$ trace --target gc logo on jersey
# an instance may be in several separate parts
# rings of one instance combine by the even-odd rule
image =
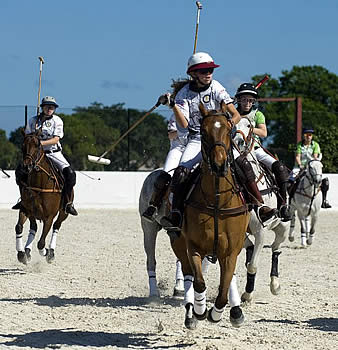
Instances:
[[[202,99],[204,103],[209,103],[210,101],[210,95],[205,95],[205,97],[204,95]]]
[[[46,123],[46,127],[51,127],[51,125],[52,125],[50,121],[47,121]]]

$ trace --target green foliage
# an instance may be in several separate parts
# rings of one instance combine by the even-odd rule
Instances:
[[[302,97],[302,119],[303,126],[312,126],[315,130],[315,138],[320,145],[323,155],[324,172],[338,172],[337,134],[338,126],[338,98],[336,93],[338,85],[338,76],[319,66],[304,66],[302,67],[294,66],[291,71],[282,71],[282,75],[279,79],[271,78],[259,89],[259,97]],[[266,116],[267,126],[270,140],[269,149],[288,165],[292,169],[294,162],[294,154],[296,143],[296,133],[295,122],[296,106],[295,102],[260,102],[260,108]],[[264,77],[265,74],[252,77],[253,83],[256,83]]]
[[[12,143],[8,140],[6,136],[6,132],[4,130],[0,129],[0,147],[1,151],[0,156],[0,167],[4,169],[14,169],[16,166],[18,158],[19,160],[20,154],[19,149]]]

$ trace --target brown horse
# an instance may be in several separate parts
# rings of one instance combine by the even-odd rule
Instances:
[[[243,246],[249,219],[249,213],[235,182],[233,174],[233,157],[231,147],[231,136],[232,124],[226,117],[224,113],[216,111],[207,111],[201,103],[199,107],[203,118],[201,124],[202,146],[202,159],[200,176],[186,202],[184,214],[184,219],[181,236],[177,239],[172,241],[172,247],[177,257],[181,260],[183,273],[185,277],[185,301],[186,313],[185,324],[187,328],[194,329],[198,321],[207,318],[211,322],[216,323],[220,321],[226,304],[228,300],[228,291],[236,266],[237,257]],[[207,313],[206,302],[206,286],[202,272],[202,259],[207,256],[214,262],[219,261],[220,269],[220,278],[219,291],[213,307]],[[230,309],[230,321],[235,326],[239,326],[245,319],[239,305]]]
[[[55,258],[54,253],[57,235],[62,223],[68,216],[63,209],[62,202],[62,192],[63,182],[62,177],[58,176],[56,170],[46,156],[39,139],[40,131],[34,133],[25,135],[22,149],[23,153],[23,172],[26,174],[24,179],[19,185],[21,189],[21,207],[17,224],[15,228],[16,234],[16,242],[17,256],[19,261],[25,264],[30,260],[32,244],[37,230],[36,220],[43,221],[43,227],[41,236],[37,246],[41,255],[46,256],[47,262],[52,262]],[[22,233],[24,224],[28,217],[30,224],[30,229],[28,238],[25,247],[23,246]],[[53,232],[48,250],[45,247],[45,241],[53,223],[54,218],[59,213],[58,217],[53,226]]]

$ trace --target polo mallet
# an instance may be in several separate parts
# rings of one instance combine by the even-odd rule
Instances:
[[[269,78],[269,76],[267,75],[260,81],[259,81],[255,87],[257,89],[261,87]]]
[[[39,115],[40,101],[41,84],[42,70],[42,65],[44,64],[44,60],[43,57],[39,56],[38,58],[40,62],[39,77],[39,84],[38,93],[37,110],[37,115]]]
[[[144,115],[139,119],[123,134],[119,137],[119,139],[115,141],[109,149],[108,149],[99,157],[88,155],[88,161],[98,164],[109,165],[111,161],[107,158],[103,158],[106,154],[112,151],[122,139],[126,136],[138,125],[150,114],[160,105],[162,104],[162,101],[161,96],[155,105]]]
[[[5,175],[5,178],[10,178],[10,176],[6,171],[1,168],[0,167],[0,171]]]
[[[197,11],[196,23],[195,36],[194,45],[193,54],[197,53],[196,52],[197,42],[198,32],[200,16],[200,11],[202,8],[202,4],[198,1],[196,1]]]

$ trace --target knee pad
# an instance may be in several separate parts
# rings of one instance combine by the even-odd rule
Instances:
[[[188,178],[191,170],[183,166],[178,166],[175,170],[172,181],[172,190],[173,190],[184,183]]]
[[[67,167],[63,169],[63,173],[65,178],[66,184],[66,186],[71,187],[75,186],[76,182],[76,174],[74,170],[70,167]]]
[[[250,163],[245,156],[240,156],[236,159],[236,163],[239,167],[242,173],[243,174],[239,176],[241,177],[244,176],[245,180],[244,179],[240,179],[245,181],[242,182],[250,182],[255,180],[255,175],[253,171],[252,167]]]
[[[171,179],[171,175],[166,172],[162,170],[156,179],[155,184],[154,182],[154,187],[160,190],[166,188],[170,183]]]
[[[276,180],[278,183],[282,183],[287,182],[289,177],[289,173],[287,168],[283,163],[279,161],[275,161],[272,165],[272,171],[276,178]]]
[[[323,179],[322,178],[321,189],[323,192],[327,192],[329,189],[329,180],[327,177]]]

